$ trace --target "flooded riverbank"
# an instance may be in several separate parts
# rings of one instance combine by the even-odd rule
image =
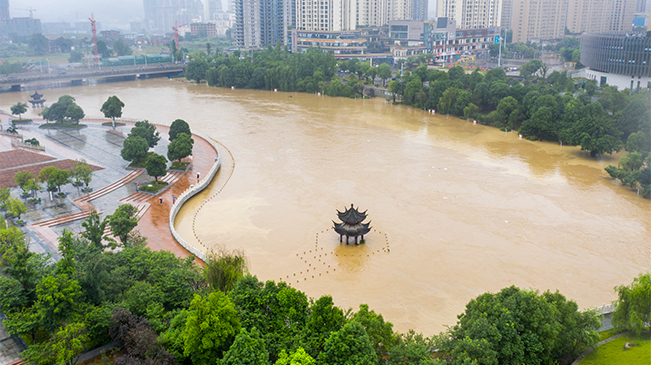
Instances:
[[[222,170],[213,185],[183,208],[176,223],[179,232],[191,243],[194,231],[206,245],[242,249],[247,254],[251,272],[263,280],[285,280],[312,296],[331,294],[338,306],[355,308],[365,302],[402,331],[412,328],[430,335],[453,323],[471,297],[507,286],[558,290],[584,307],[597,306],[615,299],[613,286],[628,283],[651,264],[651,203],[611,180],[602,168],[617,161],[617,156],[593,159],[576,147],[522,140],[515,135],[450,117],[434,116],[413,108],[387,104],[384,99],[356,100],[305,94],[223,89],[164,80],[152,80],[43,91],[49,102],[69,92],[89,115],[100,115],[99,109],[108,96],[116,95],[125,102],[124,116],[168,124],[178,117],[188,121],[192,128],[217,140],[232,151],[234,168]],[[331,227],[337,211],[354,204],[367,212],[373,229],[361,246],[341,245]],[[1,95],[0,108],[6,110],[27,93]],[[199,210],[200,202],[219,193]],[[229,165],[231,157],[226,151],[220,151]]]

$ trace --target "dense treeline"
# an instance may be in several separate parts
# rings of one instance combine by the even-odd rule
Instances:
[[[16,228],[0,221],[0,246],[2,274],[0,278],[0,309],[9,317],[3,322],[10,333],[22,336],[30,347],[22,354],[32,364],[74,364],[82,351],[113,341],[122,351],[113,363],[127,365],[150,364],[257,364],[261,365],[316,364],[468,364],[551,363],[561,357],[573,357],[595,341],[599,321],[593,311],[579,312],[576,304],[558,293],[542,293],[510,287],[495,294],[486,293],[470,301],[457,324],[444,333],[428,338],[411,331],[405,334],[395,332],[392,325],[363,303],[357,311],[339,309],[327,295],[315,300],[283,282],[263,282],[246,273],[245,261],[241,253],[224,251],[211,255],[203,268],[196,265],[193,257],[182,259],[167,251],[152,251],[146,247],[146,239],[133,230],[137,223],[133,207],[125,204],[105,220],[93,215],[83,223],[85,232],[78,236],[66,230],[59,240],[59,261],[55,262],[46,254],[36,254],[29,250],[27,238]],[[628,305],[620,323],[628,325],[627,317],[636,318],[636,309]],[[102,236],[107,224],[118,241]],[[630,297],[632,293],[622,286],[619,291]]]
[[[651,139],[651,123],[650,96],[648,90],[619,90],[615,87],[605,86],[599,90],[594,80],[578,83],[565,73],[555,71],[547,76],[547,68],[537,59],[522,66],[523,82],[508,78],[501,68],[492,69],[485,73],[475,70],[468,75],[461,67],[453,67],[447,72],[429,69],[424,65],[416,68],[412,74],[391,82],[388,90],[401,98],[403,104],[426,109],[433,109],[442,114],[450,114],[507,130],[515,130],[533,140],[558,141],[565,144],[578,145],[593,156],[616,152],[625,147],[630,156],[622,160],[619,168],[611,167],[607,170],[612,176],[635,188],[640,188],[647,198],[651,193]]]

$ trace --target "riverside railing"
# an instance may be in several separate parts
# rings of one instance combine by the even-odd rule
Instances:
[[[177,215],[183,204],[191,198],[206,188],[212,181],[221,166],[221,158],[216,145],[213,141],[197,132],[192,133],[208,142],[217,152],[217,157],[214,164],[208,172],[208,176],[186,190],[177,198],[170,211],[169,222],[170,230],[176,241],[194,255],[203,261],[206,261],[206,254],[190,244],[179,235],[174,226],[174,222]],[[199,243],[206,249],[205,245],[197,238],[195,233],[195,237]]]
[[[197,132],[192,132],[192,134],[197,136],[209,143],[217,153],[217,157],[213,165],[205,178],[201,179],[198,183],[193,185],[178,196],[172,206],[169,217],[169,225],[171,233],[177,242],[195,256],[204,261],[206,260],[206,254],[190,244],[179,235],[174,226],[175,219],[183,204],[200,192],[204,190],[212,181],[214,177],[221,167],[221,157],[218,151],[217,145],[209,138]],[[83,121],[111,121],[111,119],[96,117],[83,118]],[[120,118],[115,121],[120,122],[124,121],[132,123],[140,120],[129,118]],[[195,237],[201,246],[207,249],[203,243],[197,238],[195,233]]]

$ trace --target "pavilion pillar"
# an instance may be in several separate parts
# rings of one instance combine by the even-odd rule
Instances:
[[[341,244],[342,240],[343,235],[340,235],[340,242]]]
[[[358,236],[355,236],[355,245],[359,244],[358,243]]]

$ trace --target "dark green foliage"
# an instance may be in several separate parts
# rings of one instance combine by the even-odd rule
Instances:
[[[119,238],[123,245],[127,245],[128,241],[128,236],[132,229],[136,227],[138,221],[136,217],[137,212],[137,208],[130,204],[124,204],[119,206],[113,214],[108,217],[110,227],[113,235]]]
[[[105,101],[100,110],[106,118],[111,118],[114,124],[115,122],[115,118],[118,118],[122,116],[122,109],[125,105],[118,97],[114,95],[115,96],[111,96]]]
[[[74,122],[76,123],[85,116],[83,110],[75,103],[75,99],[69,95],[63,95],[54,103],[48,107],[41,113],[45,120],[66,123]]]
[[[265,334],[267,350],[272,362],[276,360],[281,350],[287,350],[295,347],[308,316],[308,300],[304,293],[290,287],[283,282],[277,284],[272,281],[268,281],[264,284],[255,277],[248,275],[239,281],[229,295],[238,310],[243,327],[249,330],[256,328]]]
[[[249,333],[245,328],[242,328],[229,349],[224,354],[223,360],[220,361],[220,365],[265,365],[269,364],[269,355],[265,347],[265,341],[262,337],[262,334],[254,326]]]
[[[130,136],[125,139],[123,143],[123,147],[120,153],[122,158],[128,161],[132,161],[138,163],[142,162],[147,156],[148,151],[149,147],[147,143],[146,139],[138,136]]]
[[[432,357],[432,353],[435,347],[431,339],[425,338],[422,334],[418,334],[411,330],[404,334],[399,334],[396,338],[396,343],[390,349],[390,355],[387,362],[388,365],[402,365],[407,364],[430,365],[434,364]]]
[[[167,161],[164,156],[153,153],[147,158],[146,167],[147,174],[154,177],[157,182],[159,177],[166,175],[167,171]],[[182,149],[183,146],[178,148],[179,151],[184,152]]]
[[[21,118],[22,120],[21,115],[24,114],[27,110],[27,105],[24,103],[18,102],[18,103],[10,107],[11,113],[14,115],[18,115],[20,120]]]
[[[228,297],[221,292],[214,292],[202,297],[196,294],[189,307],[190,312],[188,315],[183,333],[184,345],[184,356],[190,357],[195,364],[214,364],[232,344],[236,335],[240,333],[241,326],[235,307]]]
[[[617,306],[613,318],[613,324],[618,327],[629,329],[634,331],[638,334],[644,330],[649,330],[649,324],[651,320],[651,290],[651,273],[641,273],[629,286],[622,285],[614,288],[618,295]]]
[[[376,314],[373,310],[369,311],[368,304],[361,304],[358,312],[353,316],[352,320],[359,323],[363,326],[379,359],[388,354],[390,348],[392,348],[396,342],[391,323],[385,322],[381,314]]]
[[[378,358],[369,338],[363,326],[359,323],[354,321],[346,324],[341,330],[331,333],[325,344],[323,353],[319,357],[319,361],[325,364],[360,365],[372,365],[378,363]]]
[[[135,136],[140,137],[146,140],[149,148],[155,147],[160,139],[160,133],[156,129],[155,125],[151,124],[146,120],[135,122],[135,127],[131,129],[129,137]]]
[[[590,312],[578,313],[576,303],[567,300],[560,294],[546,292],[542,296],[532,291],[526,291],[513,287],[508,287],[496,294],[486,293],[469,302],[464,313],[460,315],[458,323],[449,330],[449,337],[443,344],[444,349],[448,351],[453,360],[451,364],[463,364],[467,361],[475,359],[476,363],[489,364],[538,364],[553,363],[557,358],[566,353],[576,355],[578,351],[596,342],[597,337],[594,331],[599,327],[600,323],[595,314]]]
[[[175,119],[170,126],[169,131],[169,140],[170,142],[174,140],[179,134],[183,133],[187,134],[191,136],[191,131],[189,126],[188,123],[181,119]]]
[[[170,161],[175,160],[179,161],[183,158],[187,157],[191,155],[194,141],[189,134],[183,133],[179,133],[174,140],[169,143],[167,156]]]
[[[309,316],[306,322],[301,338],[300,344],[311,356],[316,358],[323,351],[326,341],[332,332],[340,331],[345,322],[344,314],[341,309],[335,306],[330,296],[323,296],[309,307]]]

